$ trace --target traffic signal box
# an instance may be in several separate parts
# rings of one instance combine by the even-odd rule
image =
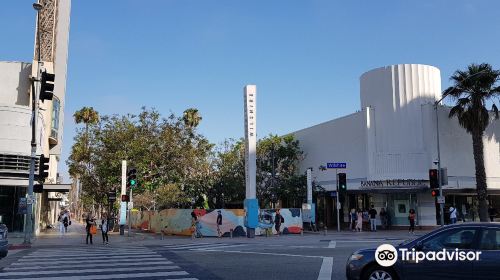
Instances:
[[[52,100],[54,95],[53,90],[54,92],[54,87],[55,75],[44,71],[41,75],[41,83],[39,99],[43,102],[45,100]]]
[[[439,196],[439,189],[431,189],[431,193],[432,197],[436,197]]]
[[[37,179],[41,181],[43,181],[48,177],[49,173],[49,165],[50,159],[49,157],[45,157],[42,153],[41,157],[40,155],[38,173]]]
[[[338,173],[338,191],[339,199],[340,201],[344,201],[344,199],[347,194],[347,182],[346,173]]]
[[[131,168],[127,173],[127,187],[135,188],[137,185],[137,181],[136,170],[135,168]]]
[[[439,183],[438,179],[439,177],[438,170],[436,169],[430,169],[429,172],[429,184],[431,189],[439,188]]]

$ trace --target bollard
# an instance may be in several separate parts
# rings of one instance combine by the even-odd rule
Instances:
[[[230,238],[233,238],[233,230],[231,227],[230,232]]]
[[[304,236],[304,231],[302,227],[301,230],[301,236]]]
[[[327,228],[325,225],[324,230],[324,235],[327,235]]]

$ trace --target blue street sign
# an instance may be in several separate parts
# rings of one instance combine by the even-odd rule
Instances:
[[[332,169],[345,169],[347,164],[345,163],[339,162],[336,162],[332,163],[327,163],[327,168]]]

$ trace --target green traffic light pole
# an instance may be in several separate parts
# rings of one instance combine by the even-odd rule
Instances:
[[[338,170],[337,168],[335,169],[336,173],[336,191],[337,189],[336,198],[337,222],[337,231],[340,232],[340,215],[339,194],[340,196],[339,189],[339,181]]]

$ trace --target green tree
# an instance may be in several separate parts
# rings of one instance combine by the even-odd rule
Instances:
[[[468,66],[466,70],[457,70],[450,78],[454,85],[448,88],[443,92],[443,96],[450,96],[457,102],[450,111],[449,118],[457,117],[460,125],[472,136],[473,151],[475,166],[476,188],[479,205],[479,213],[480,221],[484,222],[488,221],[487,189],[486,176],[484,162],[484,150],[483,139],[484,133],[492,118],[498,119],[499,115],[497,106],[493,103],[492,106],[493,117],[486,107],[489,102],[493,102],[497,99],[500,93],[500,88],[498,83],[500,79],[500,71],[492,69],[492,65],[485,64],[472,64]]]
[[[199,124],[201,122],[202,118],[197,109],[193,108],[188,108],[190,109],[185,110],[183,114],[183,120],[185,125],[190,128],[196,128]]]

